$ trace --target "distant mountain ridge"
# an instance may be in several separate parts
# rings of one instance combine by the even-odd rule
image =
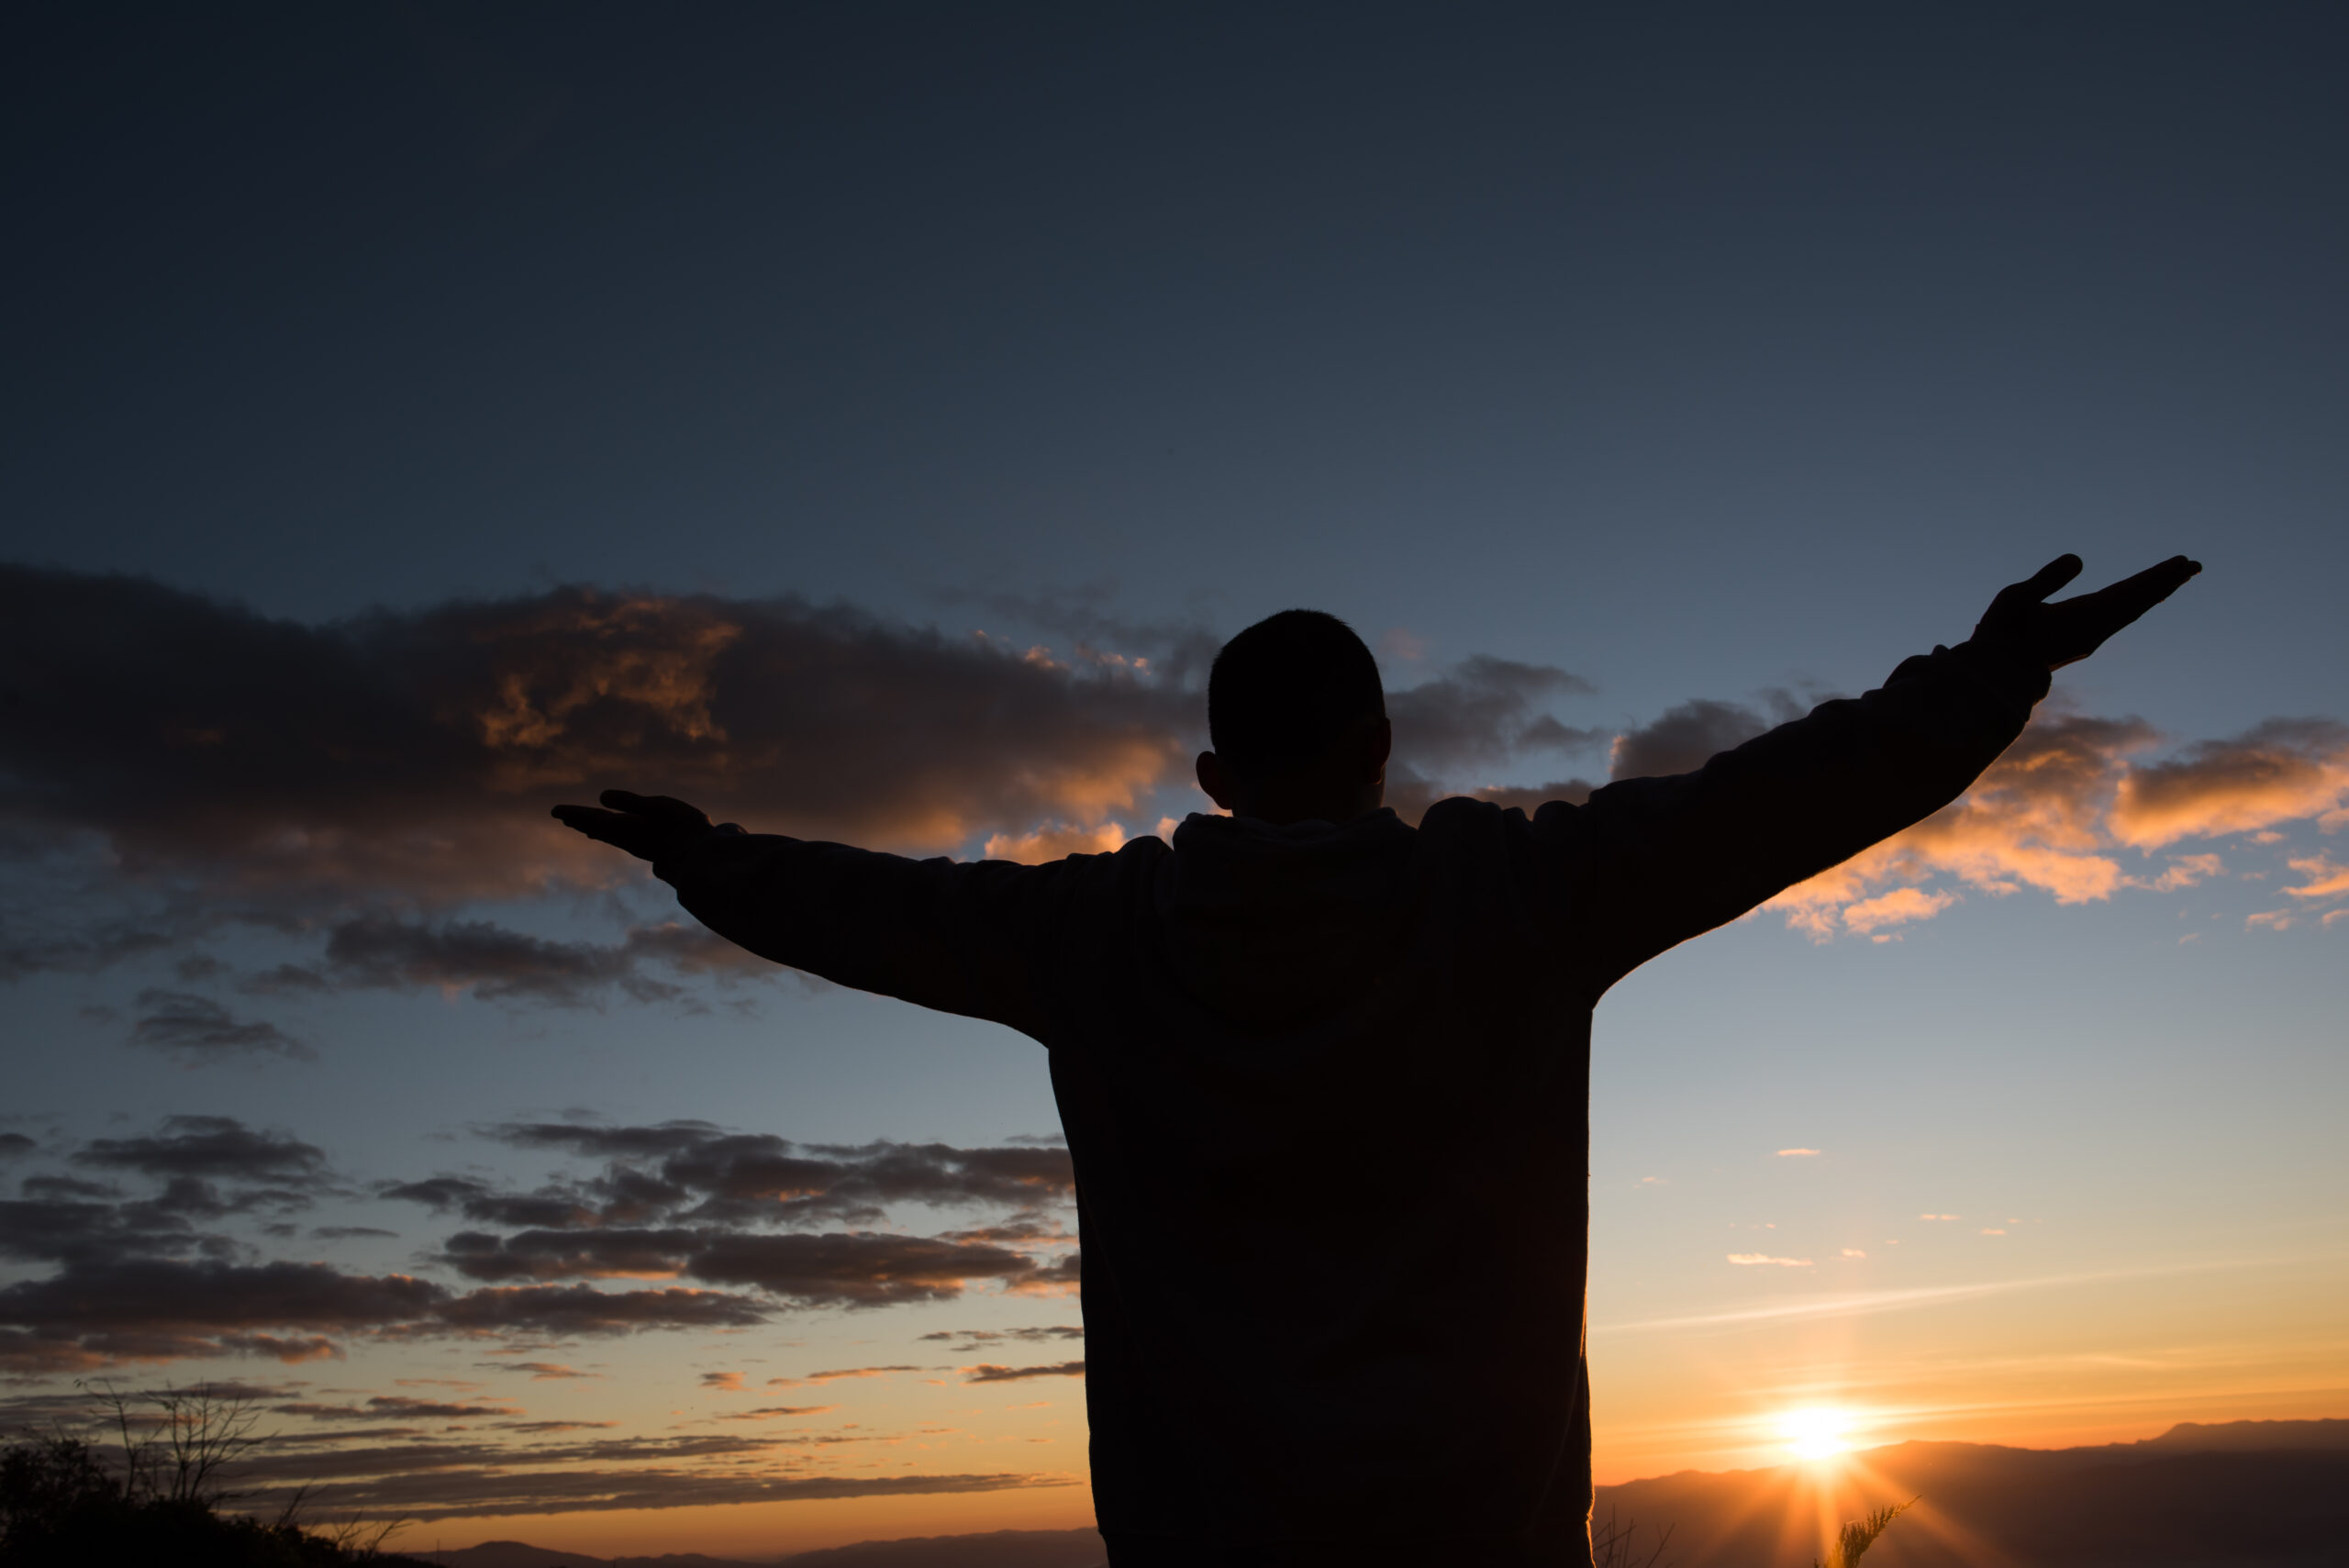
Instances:
[[[606,1558],[503,1540],[461,1549],[411,1552],[409,1556],[447,1568],[1096,1568],[1106,1563],[1106,1550],[1097,1530],[1081,1529],[1063,1531],[1008,1530],[965,1535],[871,1540],[754,1562],[690,1553]]]
[[[1685,1568],[1806,1568],[1819,1553],[1821,1522],[1851,1518],[1887,1502],[1922,1498],[1868,1554],[1868,1568],[2339,1568],[2349,1562],[2349,1418],[2177,1424],[2158,1437],[2133,1442],[2047,1451],[1959,1442],[1913,1441],[1847,1455],[1835,1464],[1718,1473],[1688,1472],[1598,1488],[1598,1517],[1640,1521],[1640,1540],[1652,1546],[1658,1527],[1673,1529],[1666,1559]],[[755,1562],[689,1553],[607,1559],[506,1541],[408,1555],[451,1568],[1097,1568],[1107,1558],[1098,1532],[1078,1529],[871,1540]]]
[[[1673,1529],[1668,1555],[1682,1568],[1761,1568],[1809,1564],[1820,1552],[1822,1524],[1913,1497],[1920,1499],[1868,1555],[1868,1568],[2155,1568],[2171,1563],[2204,1568],[2337,1568],[2349,1562],[2349,1419],[2182,1423],[2158,1437],[2132,1443],[2044,1451],[1969,1443],[1915,1441],[1842,1456],[1838,1463],[1715,1473],[1693,1472],[1598,1488],[1598,1517],[1641,1521],[1643,1540],[1666,1524]]]
[[[460,1549],[407,1551],[406,1556],[447,1568],[774,1568],[774,1559],[757,1562],[696,1553],[679,1553],[607,1558],[530,1545],[516,1540],[496,1540]]]
[[[2109,1450],[2165,1448],[2208,1451],[2231,1451],[2349,1450],[2349,1419],[2322,1418],[2310,1420],[2242,1420],[2221,1424],[2179,1423],[2162,1435],[2132,1444],[2106,1445]],[[2057,1451],[2107,1451],[2100,1449]]]

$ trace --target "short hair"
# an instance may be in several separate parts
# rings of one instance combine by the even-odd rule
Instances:
[[[1365,718],[1385,717],[1384,693],[1376,663],[1364,641],[1343,620],[1321,611],[1293,608],[1275,614],[1231,638],[1213,661],[1208,680],[1208,724],[1212,748],[1235,772],[1256,778],[1284,775],[1310,767],[1329,755],[1354,725]]]

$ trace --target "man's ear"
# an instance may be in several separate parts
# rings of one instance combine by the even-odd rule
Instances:
[[[1392,721],[1383,714],[1375,720],[1375,727],[1368,737],[1363,761],[1364,770],[1363,783],[1382,782],[1385,770],[1391,757],[1393,742]]]
[[[1200,787],[1219,807],[1232,812],[1237,793],[1231,775],[1223,760],[1211,751],[1204,751],[1197,755],[1195,765],[1197,778]]]

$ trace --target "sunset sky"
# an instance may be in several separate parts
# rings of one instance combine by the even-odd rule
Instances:
[[[1997,588],[2073,550],[2094,586],[2183,550],[2205,574],[2058,684],[2030,732],[1957,807],[1620,984],[1596,1022],[1591,1311],[1598,1479],[1785,1462],[1807,1409],[1841,1412],[1842,1442],[2130,1440],[2183,1419],[2348,1416],[2349,974],[2349,13],[2324,6],[1417,7],[506,6],[44,9],[6,51],[0,584],[0,1420],[12,1431],[77,1406],[77,1379],[244,1390],[281,1436],[251,1490],[321,1480],[330,1505],[418,1520],[395,1543],[766,1553],[872,1537],[1089,1523],[1074,1207],[1041,1050],[1019,1035],[797,977],[707,938],[640,869],[545,816],[611,784],[685,795],[751,828],[964,858],[1106,849],[1197,811],[1205,662],[1224,636],[1298,603],[1345,616],[1380,653],[1399,738],[1390,800],[1574,798],[1607,778],[1676,771],[1968,630]]]

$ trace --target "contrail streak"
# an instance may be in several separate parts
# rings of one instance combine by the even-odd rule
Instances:
[[[1861,1315],[1901,1310],[2028,1290],[2129,1279],[2273,1265],[2303,1260],[2223,1261],[2070,1273],[1995,1282],[1851,1293],[1719,1311],[1592,1326],[1592,1334],[1642,1332],[1676,1329],[1732,1326],[1787,1319]]]

